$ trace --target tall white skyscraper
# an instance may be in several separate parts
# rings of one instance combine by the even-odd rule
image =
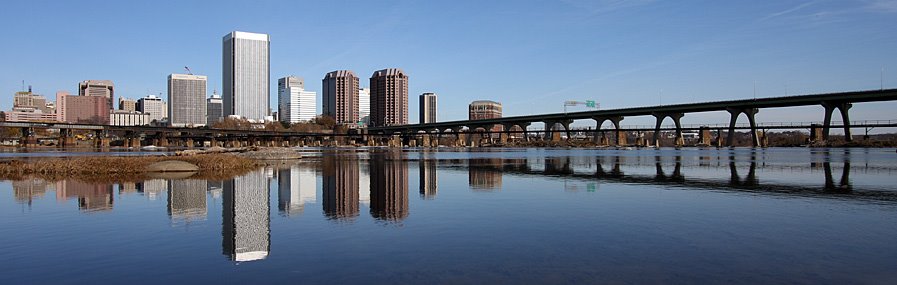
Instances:
[[[270,37],[266,34],[251,33],[235,31],[224,36],[223,41],[223,108],[224,116],[237,115],[249,120],[262,121],[268,116],[269,106],[269,75],[270,69],[269,58]]]
[[[206,97],[207,77],[202,75],[172,74],[168,78],[168,103],[169,124],[174,127],[186,127],[205,126],[207,122],[206,113],[207,109],[206,102]]]
[[[303,121],[308,121],[314,119],[316,115],[317,96],[315,91],[309,91],[304,89],[304,82],[302,78],[291,76],[278,79],[278,112],[281,122],[296,123]]]
[[[370,113],[370,88],[359,88],[359,104],[358,108],[359,120],[363,122],[365,126],[369,123]]]

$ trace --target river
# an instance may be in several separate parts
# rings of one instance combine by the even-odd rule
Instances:
[[[100,182],[32,179],[0,182],[0,275],[4,284],[173,283],[445,284],[470,283],[550,284],[567,283],[866,283],[897,284],[897,156],[892,149],[836,149],[788,148],[592,150],[584,149],[393,149],[365,148],[315,151],[311,158],[267,166],[231,179],[216,181],[190,179]]]

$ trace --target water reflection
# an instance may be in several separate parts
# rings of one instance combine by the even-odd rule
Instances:
[[[222,238],[223,254],[235,261],[250,261],[263,259],[267,257],[270,249],[270,218],[268,176],[264,168],[223,182]]]
[[[359,162],[356,156],[337,157],[328,155],[322,158],[323,213],[330,219],[344,221],[350,221],[355,219],[359,214]]]
[[[15,201],[22,204],[31,205],[34,200],[42,198],[51,188],[55,188],[55,184],[52,184],[42,179],[32,179],[28,180],[12,181],[12,187]]]
[[[207,215],[206,193],[208,189],[208,183],[206,180],[192,179],[181,179],[179,180],[172,180],[168,181],[169,190],[167,207],[169,216],[174,220],[205,220]]]
[[[151,179],[149,180],[145,180],[136,184],[138,194],[141,193],[151,200],[155,200],[158,198],[159,194],[167,190],[167,181],[163,179]]]
[[[400,221],[404,219],[409,215],[408,186],[408,161],[403,152],[389,152],[371,154],[370,164],[375,166],[370,168],[371,183],[370,192],[371,201],[370,212],[372,216],[376,219],[387,221]]]
[[[64,180],[56,183],[56,194],[58,200],[71,199],[69,198],[77,199],[78,203],[79,209],[83,211],[107,211],[112,210],[114,200],[113,185],[110,183],[92,183],[75,180]]]
[[[756,169],[757,165],[755,156],[751,156],[749,169],[747,175],[742,179],[739,174],[736,165],[734,156],[730,156],[729,159],[730,178],[729,183],[732,186],[755,186],[759,184],[759,180],[756,176]]]
[[[316,199],[317,177],[313,169],[305,168],[298,165],[293,165],[287,168],[279,169],[277,177],[278,181],[278,209],[281,214],[288,216],[302,213],[306,203],[316,203]]]
[[[468,163],[468,175],[469,185],[471,189],[481,191],[492,191],[501,189],[502,181],[502,170],[495,167],[498,166],[502,166],[502,158],[471,158]]]
[[[682,164],[681,160],[682,160],[681,156],[675,156],[675,163],[673,172],[668,176],[663,169],[662,162],[662,158],[659,156],[655,156],[655,169],[656,173],[654,179],[655,180],[660,182],[665,181],[671,181],[680,182],[686,180],[682,174],[681,169]]]
[[[421,199],[431,200],[436,198],[438,190],[437,159],[431,157],[420,159],[418,163],[420,180],[419,185],[419,191]]]

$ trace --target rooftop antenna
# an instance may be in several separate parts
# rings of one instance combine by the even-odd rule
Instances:
[[[189,75],[193,75],[192,71],[190,70],[188,66],[184,66],[185,71],[186,70]]]
[[[22,80],[22,89],[20,90],[25,91],[25,80]]]

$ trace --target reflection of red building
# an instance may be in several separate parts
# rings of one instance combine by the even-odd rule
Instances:
[[[408,186],[408,161],[401,157],[401,153],[391,153],[389,154],[374,154],[371,158],[370,176],[371,184],[371,215],[375,218],[383,220],[392,221],[402,220],[409,215]]]
[[[77,198],[79,205],[79,209],[87,211],[97,211],[112,210],[114,197],[112,184],[97,184],[84,182],[71,179],[57,182],[56,185],[57,200],[63,200],[71,198]]]
[[[42,198],[48,189],[48,184],[46,181],[38,179],[28,179],[24,180],[18,180],[12,181],[12,186],[14,193],[14,197],[17,202],[30,204],[33,200]]]
[[[330,218],[335,219],[354,219],[359,214],[359,161],[353,157],[344,157],[324,156],[322,164],[323,209],[325,214]]]
[[[502,159],[498,158],[478,158],[469,160],[469,186],[474,190],[500,190],[502,183],[502,173],[501,168],[503,164]]]

